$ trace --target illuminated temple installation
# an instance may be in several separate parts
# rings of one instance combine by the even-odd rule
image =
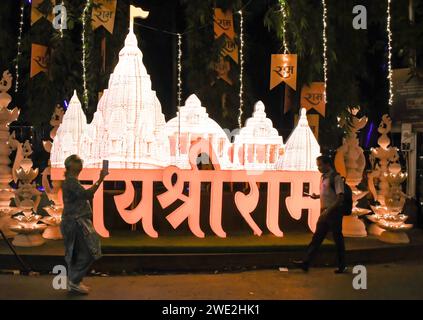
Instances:
[[[126,38],[124,48],[120,51],[118,63],[110,77],[109,88],[105,90],[98,104],[98,108],[90,125],[86,124],[86,119],[76,95],[72,98],[70,106],[72,116],[65,116],[56,136],[52,153],[52,167],[61,167],[65,158],[73,153],[79,154],[84,161],[86,167],[99,167],[103,159],[109,159],[111,168],[145,168],[162,167],[169,164],[169,142],[164,132],[165,120],[161,110],[161,105],[155,93],[151,88],[151,80],[142,61],[142,54],[139,48],[135,34],[131,30]],[[72,144],[65,143],[70,137],[72,140]]]
[[[284,149],[283,140],[274,127],[271,120],[266,117],[264,104],[260,101],[256,103],[253,115],[235,136],[234,144],[230,142],[228,135],[208,114],[198,97],[193,94],[187,99],[185,105],[180,107],[176,117],[166,123],[156,93],[151,88],[151,80],[142,61],[142,53],[138,47],[135,34],[131,30],[125,41],[125,45],[119,56],[119,61],[109,80],[109,88],[105,90],[100,100],[92,122],[88,124],[80,102],[75,92],[54,140],[51,155],[51,167],[63,167],[64,160],[71,154],[80,154],[86,168],[99,168],[103,159],[109,159],[110,168],[122,169],[129,168],[140,169],[157,168],[175,165],[181,168],[190,168],[188,159],[189,147],[200,138],[209,141],[218,158],[222,169],[276,170],[275,165]],[[286,168],[293,171],[298,164],[302,170],[315,170],[315,154],[319,154],[319,147],[305,116],[301,118],[299,129],[291,138],[290,149],[286,156]],[[304,162],[298,155],[298,147],[306,152],[308,161]],[[296,156],[295,164],[290,165],[292,156]]]
[[[291,193],[284,200],[289,215],[295,220],[301,220],[303,208],[308,210],[307,225],[314,232],[320,212],[320,202],[303,196],[304,184],[308,184],[310,193],[318,193],[320,174],[317,170],[315,158],[320,154],[320,147],[308,124],[305,108],[301,110],[300,120],[285,146],[282,138],[266,115],[264,104],[260,101],[256,103],[253,114],[231,140],[228,133],[215,121],[209,117],[206,109],[196,95],[189,96],[184,105],[179,108],[177,115],[166,123],[161,107],[142,59],[143,55],[137,45],[136,37],[131,28],[119,56],[119,61],[110,77],[109,84],[98,104],[92,122],[88,124],[80,103],[75,93],[54,139],[51,151],[51,177],[53,181],[63,180],[64,161],[70,154],[79,154],[84,161],[84,168],[79,178],[85,181],[96,181],[103,158],[110,161],[108,181],[125,181],[125,191],[114,197],[116,208],[123,220],[130,225],[140,223],[145,233],[151,237],[159,237],[153,222],[153,200],[156,196],[163,210],[179,199],[184,203],[165,217],[175,230],[187,219],[190,231],[197,237],[206,236],[200,225],[201,183],[210,182],[210,200],[209,221],[212,232],[219,237],[227,237],[222,225],[222,216],[224,212],[223,183],[241,183],[249,185],[249,192],[234,192],[234,201],[238,212],[256,236],[264,232],[253,219],[253,213],[259,202],[260,195],[258,184],[267,183],[266,227],[274,235],[282,237],[283,233],[279,226],[280,206],[280,183],[291,184]],[[96,230],[103,237],[110,237],[104,219],[103,184],[93,199],[93,223]],[[140,203],[133,208],[135,190],[132,181],[142,181],[142,194]],[[205,155],[210,162],[214,170],[198,170],[198,157]],[[162,182],[167,191],[158,195],[154,194],[153,185],[155,181]],[[183,186],[187,183],[189,192],[185,194]]]
[[[279,136],[278,131],[274,128],[271,120],[266,116],[264,102],[259,101],[255,104],[253,116],[246,120],[245,127],[241,128],[239,132],[235,137],[233,152],[233,162],[246,169],[258,169],[267,170],[275,169],[275,164],[279,157],[283,153],[284,147],[283,142],[283,138]]]
[[[192,144],[199,138],[210,141],[213,149],[217,155],[222,168],[230,168],[231,166],[229,155],[230,142],[224,130],[220,127],[218,123],[209,117],[205,107],[203,107],[198,97],[193,93],[186,101],[184,106],[181,106],[176,117],[167,122],[165,128],[166,135],[169,139],[170,145],[170,163],[181,168],[190,168],[188,157],[189,150]]]
[[[80,102],[75,91],[71,99],[66,112],[63,117],[62,122],[57,131],[51,150],[50,162],[53,167],[64,167],[64,161],[70,154],[78,154],[82,150],[81,145],[82,139],[84,135],[88,130],[87,121]]]
[[[306,109],[302,108],[297,127],[294,130],[289,137],[285,146],[285,154],[280,158],[276,165],[277,169],[281,170],[298,171],[317,171],[316,159],[320,154],[320,147],[317,140],[308,124],[306,113]]]

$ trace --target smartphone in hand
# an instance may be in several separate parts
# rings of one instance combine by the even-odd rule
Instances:
[[[103,171],[108,173],[109,165],[109,160],[103,160],[102,167],[102,169]]]

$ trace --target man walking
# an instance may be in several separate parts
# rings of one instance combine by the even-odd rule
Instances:
[[[333,169],[333,165],[331,159],[327,156],[320,156],[316,159],[318,168],[322,175],[320,185],[320,195],[313,194],[309,196],[313,199],[320,199],[321,205],[321,214],[318,220],[315,232],[307,250],[306,255],[303,261],[294,261],[293,263],[302,269],[307,272],[321,244],[329,231],[332,231],[333,237],[337,251],[337,258],[338,268],[334,273],[343,273],[346,271],[344,238],[342,232],[342,227],[343,213],[341,209],[344,199],[344,183],[341,176]]]

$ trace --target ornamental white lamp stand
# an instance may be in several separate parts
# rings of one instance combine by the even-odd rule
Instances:
[[[359,217],[367,214],[371,212],[371,210],[357,207],[358,201],[366,195],[369,191],[363,191],[358,189],[357,186],[362,180],[363,171],[366,163],[363,150],[359,145],[359,141],[357,137],[357,132],[363,128],[364,128],[367,122],[367,117],[359,118],[356,116],[361,107],[353,107],[348,109],[351,114],[351,123],[341,123],[341,127],[347,127],[347,134],[343,140],[343,144],[337,151],[335,158],[335,165],[338,172],[343,176],[344,176],[348,185],[352,189],[353,203],[352,215],[343,217],[343,234],[347,237],[366,237],[367,235],[365,224]]]
[[[17,233],[12,243],[16,246],[27,247],[39,246],[46,243],[41,234],[47,227],[47,225],[37,223],[41,220],[42,216],[35,214],[33,209],[37,207],[40,200],[40,193],[32,182],[38,176],[38,169],[32,169],[33,162],[29,157],[32,153],[31,147],[29,141],[25,141],[22,147],[18,149],[18,153],[22,153],[23,157],[20,163],[20,168],[15,171],[16,175],[19,180],[19,186],[15,193],[15,201],[18,207],[22,211],[21,215],[15,217],[19,225],[11,227],[11,230]],[[35,202],[33,199],[35,196]]]
[[[11,238],[17,234],[13,232],[8,228],[14,224],[14,220],[10,217],[20,211],[15,207],[9,207],[10,201],[14,194],[8,183],[13,180],[11,167],[9,167],[10,161],[9,157],[10,153],[10,139],[12,138],[9,133],[9,123],[16,120],[18,118],[19,112],[18,107],[11,110],[7,108],[12,99],[8,92],[12,85],[12,75],[7,71],[5,71],[0,82],[0,228],[6,237]]]
[[[388,115],[384,115],[377,131],[382,134],[378,140],[379,147],[371,149],[371,158],[374,169],[369,175],[369,189],[373,196],[381,204],[376,206],[371,206],[372,210],[375,213],[367,218],[374,223],[369,227],[369,233],[377,236],[381,241],[391,243],[409,243],[409,239],[405,231],[411,229],[413,225],[404,223],[409,217],[401,213],[405,202],[406,196],[401,190],[401,184],[405,181],[407,177],[406,173],[401,172],[401,165],[398,163],[399,157],[397,148],[390,146],[390,141],[388,134],[391,129],[391,120]],[[377,178],[378,183],[374,184]]]
[[[63,239],[63,236],[61,232],[60,227],[63,210],[63,206],[61,198],[61,181],[52,181],[52,188],[48,180],[48,175],[50,175],[51,167],[49,160],[49,164],[42,174],[42,184],[49,199],[52,203],[50,205],[42,208],[50,215],[42,219],[42,222],[46,223],[48,226],[43,233],[43,238],[53,240]],[[64,109],[59,105],[57,105],[51,118],[50,123],[53,127],[50,133],[50,137],[53,141],[64,115]],[[45,150],[50,153],[52,148],[52,142],[48,140],[49,141],[43,141],[43,145]]]

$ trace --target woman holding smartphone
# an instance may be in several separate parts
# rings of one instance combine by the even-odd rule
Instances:
[[[61,230],[64,238],[65,254],[65,260],[67,264],[68,286],[68,291],[81,294],[88,294],[90,288],[83,284],[82,280],[88,271],[93,262],[101,257],[101,249],[99,237],[95,231],[92,222],[92,211],[90,201],[108,173],[107,170],[101,170],[99,179],[90,189],[85,189],[79,182],[78,177],[83,167],[83,162],[78,155],[71,155],[65,161],[65,179],[62,187],[64,208],[62,217]]]

